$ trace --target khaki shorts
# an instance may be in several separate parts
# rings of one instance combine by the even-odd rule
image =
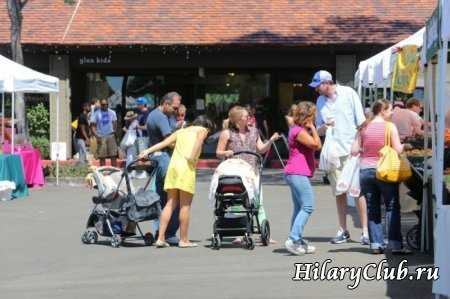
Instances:
[[[118,148],[116,140],[114,134],[97,139],[97,156],[99,159],[110,158],[116,158],[118,155]]]
[[[90,139],[90,143],[89,150],[90,154],[92,154],[94,159],[97,159],[97,138],[95,137],[91,137]]]
[[[337,194],[336,189],[338,179],[339,180],[343,167],[350,157],[351,156],[342,156],[344,157],[340,157],[340,164],[341,164],[339,168],[333,171],[329,172],[327,172],[327,176],[330,183],[331,189],[332,187],[332,192],[333,196],[337,196],[342,194],[343,193]]]

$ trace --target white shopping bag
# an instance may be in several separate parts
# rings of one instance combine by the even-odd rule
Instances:
[[[120,146],[123,149],[125,149],[129,147],[134,145],[136,141],[137,137],[136,131],[134,130],[128,130],[121,141]]]
[[[322,149],[320,157],[319,165],[319,169],[320,169],[326,172],[329,172],[340,167],[340,159],[333,133],[333,128],[329,127],[326,132],[325,140]]]
[[[350,196],[354,197],[358,197],[360,192],[359,183],[359,157],[352,156],[352,157],[348,159],[344,166],[337,182],[336,189],[336,194],[343,194],[348,192]]]

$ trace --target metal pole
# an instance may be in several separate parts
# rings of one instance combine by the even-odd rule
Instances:
[[[57,147],[56,145],[57,150],[56,155],[56,184],[58,187],[59,183],[59,154],[60,150],[59,137],[59,92],[58,92],[56,100],[57,100],[56,105],[57,114],[56,125],[56,141]]]
[[[2,137],[2,142],[4,145],[5,141],[5,110],[5,99],[3,91],[2,93],[2,133],[1,131]]]
[[[12,95],[12,106],[11,119],[12,123],[11,128],[12,126],[11,141],[11,154],[14,154],[14,145],[15,127],[15,115],[14,117],[15,111],[15,93],[13,90]]]
[[[436,155],[436,164],[432,166],[434,170],[433,181],[435,185],[435,195],[437,202],[436,208],[439,209],[442,205],[443,186],[444,152],[444,140],[443,136],[445,136],[445,121],[446,107],[445,103],[446,99],[445,89],[446,81],[446,74],[448,50],[448,42],[444,41],[442,48],[438,54],[438,70],[436,99],[437,131],[435,136],[440,136],[436,140],[436,149],[434,152]]]
[[[428,185],[428,181],[430,177],[430,171],[426,165],[426,160],[425,160],[423,180],[423,191],[422,210],[420,222],[421,222],[420,243],[421,244],[420,248],[421,252],[424,252],[426,247],[427,218],[428,208],[428,191],[431,186]],[[433,97],[434,92],[433,85],[433,67],[430,61],[426,67],[424,72],[425,82],[425,101],[424,114],[425,124],[430,123],[434,116]],[[425,132],[424,141],[424,148],[428,150],[428,146],[430,138],[431,137],[433,143],[434,141],[433,133],[434,125],[431,126],[427,125],[424,128]],[[429,136],[431,132],[432,136]]]

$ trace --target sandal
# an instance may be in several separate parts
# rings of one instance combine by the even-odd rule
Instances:
[[[170,244],[165,241],[163,241],[157,240],[155,244],[156,247],[159,248],[166,248],[170,247]]]
[[[198,244],[190,242],[185,243],[183,242],[179,242],[178,245],[179,248],[191,248],[198,247]]]

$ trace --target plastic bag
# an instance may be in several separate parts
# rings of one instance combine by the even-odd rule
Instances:
[[[337,151],[337,148],[333,133],[333,128],[329,127],[326,132],[325,140],[322,149],[320,157],[319,165],[319,169],[324,170],[322,171],[328,172],[332,171],[340,167],[340,160],[339,155]]]
[[[360,173],[359,160],[358,158],[358,162],[356,167],[355,167],[351,183],[348,193],[349,195],[355,198],[357,198],[359,197],[361,192],[360,183]]]
[[[134,145],[136,141],[137,137],[136,131],[134,130],[128,130],[121,141],[120,146],[120,147],[124,149]]]
[[[354,176],[357,176],[358,186],[359,184],[359,158],[357,157],[352,156],[352,157],[348,159],[343,168],[336,185],[336,191],[338,195],[341,194],[346,193],[350,190],[351,186],[355,184],[354,180]]]

